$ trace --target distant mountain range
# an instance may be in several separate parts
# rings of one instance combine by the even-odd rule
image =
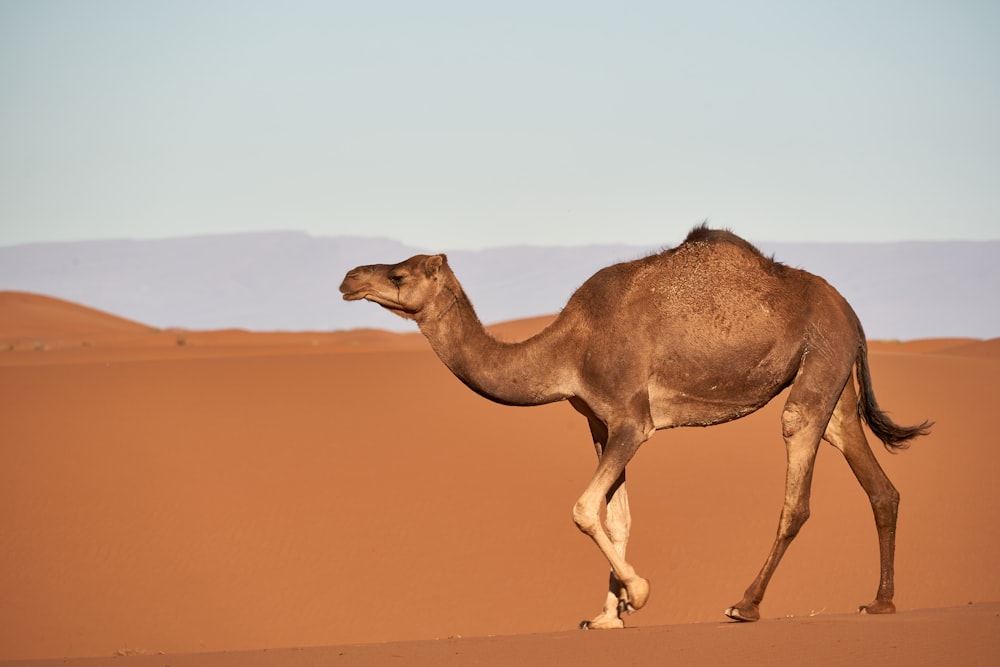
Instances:
[[[417,253],[440,250],[410,247],[387,239],[347,237],[315,237],[294,231],[190,237],[156,240],[118,240],[32,244],[0,247],[0,290],[28,291],[62,298],[154,326],[196,329],[240,328],[257,331],[374,328],[412,332],[416,325],[393,316],[374,305],[342,302],[337,288],[347,270],[359,264],[394,263]],[[1000,241],[976,242],[949,241],[882,243],[757,243],[761,250],[782,262],[820,275],[840,290],[858,312],[869,338],[902,339],[937,337],[1000,337]],[[448,251],[449,261],[486,324],[558,312],[575,288],[600,267],[657,251],[659,247],[604,245],[573,247],[508,247],[478,251]]]

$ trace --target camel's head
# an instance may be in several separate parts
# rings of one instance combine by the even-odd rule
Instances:
[[[344,300],[350,301],[363,299],[373,302],[402,317],[415,320],[428,304],[433,303],[440,289],[442,274],[447,261],[444,254],[433,255],[417,255],[397,264],[391,265],[381,264],[360,266],[348,272],[340,287]]]

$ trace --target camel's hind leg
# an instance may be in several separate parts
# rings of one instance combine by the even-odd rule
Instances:
[[[865,437],[857,410],[857,398],[853,382],[848,382],[843,392],[825,433],[824,438],[843,453],[852,470],[868,496],[873,510],[878,534],[880,557],[880,579],[875,601],[858,608],[862,613],[894,613],[894,561],[895,535],[899,498],[899,494],[878,463]]]
[[[776,538],[769,554],[758,575],[745,592],[742,600],[724,613],[734,620],[755,621],[759,619],[759,607],[769,582],[787,548],[808,518],[810,492],[816,453],[840,391],[839,385],[829,395],[811,388],[805,373],[801,372],[790,393],[781,417],[787,460],[785,497]]]

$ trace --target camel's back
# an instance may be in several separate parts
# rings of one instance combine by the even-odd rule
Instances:
[[[580,310],[590,322],[601,322],[634,340],[642,338],[644,331],[652,339],[663,340],[665,336],[675,345],[687,337],[702,340],[702,347],[740,348],[743,342],[786,335],[791,331],[805,329],[814,306],[820,304],[850,310],[842,298],[823,280],[804,271],[785,266],[765,256],[751,244],[729,232],[698,227],[677,247],[640,259],[611,266],[599,271],[576,292],[566,310]]]

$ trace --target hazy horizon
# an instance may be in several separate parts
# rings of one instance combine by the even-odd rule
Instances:
[[[436,247],[409,242],[383,235],[350,233],[342,234],[317,233],[301,229],[268,229],[215,232],[198,232],[172,235],[143,237],[117,237],[32,241],[0,244],[0,248],[53,244],[77,244],[127,242],[136,243],[205,239],[244,236],[299,235],[318,240],[367,240],[394,243],[416,250],[448,252],[474,252],[524,248],[579,248],[609,246],[620,246],[630,248],[672,247],[680,243],[695,224],[687,227],[678,227],[671,238],[664,238],[662,242],[642,243],[631,243],[620,241],[599,241],[575,243],[571,242],[536,243],[516,241],[485,247],[442,246]],[[956,238],[877,240],[792,240],[768,238],[746,238],[754,244],[778,245],[784,244],[797,245],[874,245],[1000,242],[1000,229],[995,236],[987,238]],[[729,229],[740,236],[739,229]],[[709,226],[723,228],[709,222]]]

